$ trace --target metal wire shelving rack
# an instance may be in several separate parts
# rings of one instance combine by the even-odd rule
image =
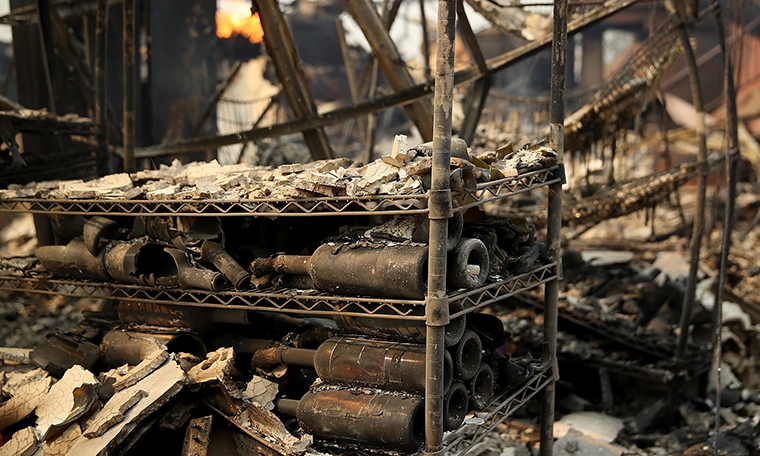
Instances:
[[[215,292],[190,289],[162,288],[106,282],[57,278],[46,274],[24,272],[0,278],[0,290],[30,292],[88,298],[103,298],[134,302],[148,302],[170,306],[219,308],[276,312],[306,316],[351,316],[426,322],[425,300],[414,300],[340,296],[313,290],[301,290],[272,287],[260,290],[227,291]],[[31,198],[13,198],[0,201],[0,211],[52,214],[119,216],[262,217],[312,217],[372,214],[425,214],[429,212],[427,195],[408,195],[404,196],[375,196],[359,198],[311,198],[292,200],[269,200],[255,199],[231,201],[217,200],[182,201],[118,200],[74,200]],[[501,300],[558,279],[557,262],[549,262],[524,273],[509,276],[474,290],[459,290],[450,294],[447,300],[462,310],[452,314],[452,318],[481,309]],[[532,376],[495,399],[482,426],[468,425],[453,438],[449,435],[446,446],[453,450],[483,437],[492,426],[501,422],[537,393],[551,378],[551,372],[541,368]],[[562,165],[555,165],[548,168],[529,172],[516,176],[480,184],[474,193],[454,195],[461,203],[456,210],[461,211],[489,202],[509,198],[521,193],[560,183],[563,175]]]

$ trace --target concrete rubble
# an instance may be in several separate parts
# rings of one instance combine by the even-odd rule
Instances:
[[[0,200],[31,197],[46,199],[93,199],[133,201],[146,200],[191,200],[206,199],[232,201],[243,199],[272,199],[383,195],[422,195],[426,190],[426,181],[421,177],[430,173],[432,148],[428,145],[407,148],[405,139],[398,139],[391,153],[365,165],[344,158],[317,161],[306,164],[286,164],[276,168],[244,165],[221,165],[217,162],[183,164],[176,159],[171,166],[163,166],[159,169],[128,174],[116,174],[85,182],[81,180],[31,183],[24,186],[14,185],[0,191]],[[528,171],[551,166],[556,162],[556,154],[544,145],[516,151],[497,150],[488,155],[486,160],[468,154],[465,145],[463,156],[452,158],[452,169],[470,168],[475,179],[480,182],[515,176]]]

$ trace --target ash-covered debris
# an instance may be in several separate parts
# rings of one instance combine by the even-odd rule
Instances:
[[[132,200],[191,200],[206,199],[232,201],[244,199],[277,199],[344,196],[355,197],[374,195],[420,195],[428,191],[432,149],[430,143],[407,148],[404,140],[396,142],[393,152],[365,165],[343,158],[318,161],[306,164],[285,164],[274,168],[262,166],[236,165],[221,165],[216,162],[182,164],[176,160],[168,167],[129,174],[115,174],[85,182],[80,180],[31,183],[24,186],[12,185],[6,190],[0,190],[0,199],[26,198]],[[503,147],[495,151],[472,155],[463,140],[454,140],[451,167],[452,188],[461,191],[474,191],[476,183],[518,175],[528,171],[550,167],[556,163],[557,154],[546,146],[529,147],[518,151]]]
[[[663,455],[680,454],[713,454],[716,382],[717,374],[714,364],[710,369],[709,316],[714,301],[712,271],[700,275],[695,314],[687,356],[682,359],[674,357],[684,277],[688,269],[687,260],[675,252],[577,251],[569,249],[563,254],[565,279],[562,286],[557,354],[561,376],[557,393],[557,409],[562,417],[555,425],[555,454]],[[721,431],[718,454],[758,454],[760,430],[757,414],[760,401],[757,395],[757,327],[744,309],[748,306],[727,301],[723,303],[723,352],[721,380]],[[490,309],[506,324],[516,354],[541,352],[543,319],[540,300],[530,294],[522,294]],[[511,454],[518,454],[539,441],[528,432],[539,427],[538,420],[527,415],[524,422],[511,420],[501,434],[491,435],[485,442]],[[667,399],[674,384],[680,385],[675,392],[679,406],[669,410]],[[601,438],[598,434],[614,421],[622,423],[611,435]],[[522,442],[512,451],[515,439]],[[500,454],[485,450],[482,454]]]
[[[322,453],[320,448],[352,449],[352,443],[366,446],[376,453],[416,452],[423,442],[424,345],[400,341],[390,332],[385,339],[358,336],[350,329],[337,330],[328,320],[303,321],[289,317],[263,315],[251,325],[230,324],[191,328],[172,327],[110,321],[101,312],[81,326],[91,330],[67,334],[59,332],[58,337],[69,339],[85,334],[80,342],[96,347],[97,359],[60,370],[60,364],[46,364],[33,350],[1,349],[2,432],[8,449],[20,447],[29,454],[54,448],[61,454],[94,455],[134,452],[150,441],[155,451],[170,451],[189,447],[223,445],[230,433],[239,446],[257,450],[261,454],[297,455]],[[445,425],[448,431],[460,428],[467,415],[489,406],[493,396],[521,385],[535,373],[547,369],[546,363],[509,357],[506,351],[508,336],[494,316],[474,315],[458,332],[459,336],[449,341],[445,359]],[[156,321],[151,315],[141,314],[143,322]],[[250,339],[251,332],[270,339]],[[211,311],[225,314],[225,308]]]

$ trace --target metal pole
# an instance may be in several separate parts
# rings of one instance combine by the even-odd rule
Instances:
[[[708,174],[705,117],[699,72],[696,60],[682,16],[672,13],[672,19],[678,23],[679,37],[689,71],[690,82],[693,102],[696,114],[695,132],[697,137],[698,147],[698,179],[696,212],[694,217],[691,243],[690,266],[679,324],[680,331],[677,348],[677,358],[683,361],[685,354],[688,340],[692,309],[695,296],[697,277],[704,226],[707,178]]]
[[[715,408],[714,439],[713,446],[715,455],[719,455],[719,448],[718,444],[720,432],[721,376],[722,342],[722,303],[724,294],[729,252],[731,245],[731,234],[733,230],[734,206],[736,195],[736,181],[737,161],[739,153],[738,126],[733,64],[730,51],[727,47],[725,34],[727,19],[723,14],[722,7],[716,0],[712,3],[718,3],[718,12],[715,19],[719,42],[724,60],[724,80],[725,98],[727,119],[726,126],[727,149],[726,156],[726,180],[727,184],[723,234],[718,285],[713,312],[714,347],[713,362],[717,368]]]
[[[110,174],[112,171],[111,156],[108,144],[108,121],[107,112],[106,73],[107,39],[108,13],[108,0],[98,0],[97,5],[96,28],[96,50],[95,67],[96,87],[95,114],[96,122],[99,126],[99,135],[100,175]]]
[[[553,437],[556,383],[559,377],[556,359],[559,281],[561,276],[560,249],[561,239],[562,201],[562,182],[549,186],[547,236],[547,243],[550,260],[557,263],[557,278],[546,284],[545,291],[544,320],[544,341],[548,343],[551,349],[552,365],[552,379],[543,390],[542,400],[540,439],[540,456],[551,456],[553,452]],[[554,17],[552,49],[550,114],[550,146],[557,152],[559,164],[563,164],[564,154],[564,96],[565,86],[567,34],[567,0],[555,0],[553,12]]]
[[[48,92],[48,108],[52,114],[57,114],[55,99],[54,80],[56,76],[55,67],[55,54],[52,34],[51,11],[52,7],[49,0],[36,0],[36,6],[39,19],[38,26],[41,45],[43,67],[45,72],[46,83]]]
[[[446,270],[448,219],[453,215],[449,184],[454,72],[454,51],[456,0],[438,0],[437,44],[433,131],[433,157],[429,203],[430,231],[429,252],[428,293],[426,301],[426,321],[427,327],[425,413],[426,446],[425,455],[443,454],[443,369],[445,325],[449,323],[448,299],[446,295]]]
[[[123,103],[123,120],[124,128],[123,151],[123,168],[125,172],[135,172],[136,168],[134,150],[134,122],[135,118],[134,109],[134,74],[135,52],[134,27],[135,18],[134,9],[134,0],[123,0],[123,7],[124,22],[123,33],[123,60],[124,82],[123,94],[124,98]]]

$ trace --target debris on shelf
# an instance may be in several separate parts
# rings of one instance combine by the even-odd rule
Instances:
[[[306,164],[285,164],[276,168],[238,164],[221,166],[218,162],[181,164],[178,160],[157,170],[140,171],[132,174],[115,174],[85,182],[81,180],[31,183],[24,186],[12,185],[6,190],[0,190],[0,200],[19,198],[65,199],[98,199],[120,201],[159,200],[192,200],[207,199],[229,201],[252,199],[278,199],[346,196],[353,197],[377,195],[423,195],[429,182],[424,176],[430,174],[432,147],[430,143],[408,148],[405,139],[398,138],[391,153],[365,165],[345,158],[322,160]],[[487,164],[471,155],[464,140],[455,139],[453,148],[460,153],[451,160],[452,169],[463,168],[471,169],[474,177],[481,182],[516,176],[523,173],[553,166],[556,162],[556,153],[544,145],[511,152],[511,148],[502,148],[492,153],[494,161]]]

